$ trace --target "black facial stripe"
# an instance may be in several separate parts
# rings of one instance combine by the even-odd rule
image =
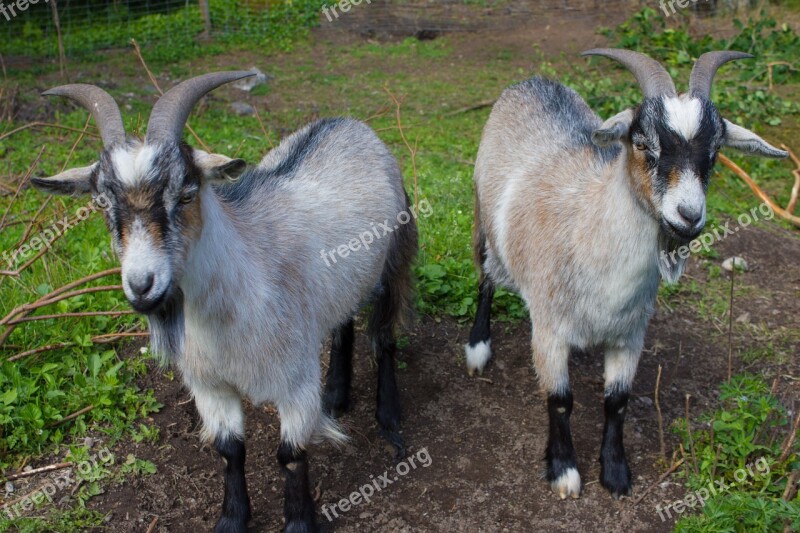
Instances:
[[[153,163],[137,184],[132,187],[125,184],[117,177],[110,152],[104,151],[100,159],[100,170],[103,180],[98,180],[95,185],[98,193],[104,193],[111,201],[108,219],[109,228],[117,240],[121,239],[123,231],[130,231],[131,224],[138,218],[149,229],[154,229],[157,233],[156,237],[163,243],[167,244],[174,239],[172,227],[180,224],[179,218],[181,205],[179,201],[186,188],[199,189],[201,177],[200,170],[194,165],[192,148],[185,143],[164,145],[153,157]],[[137,150],[140,146],[130,145],[130,150]]]
[[[662,195],[666,193],[672,174],[686,170],[693,171],[700,179],[704,188],[707,188],[709,177],[716,158],[716,152],[724,135],[724,125],[714,105],[708,100],[701,101],[701,117],[696,135],[689,141],[669,127],[662,98],[646,99],[637,111],[631,129],[631,141],[643,135],[650,147],[658,147],[660,153],[657,160],[650,152],[646,155],[649,168],[656,171],[656,178],[653,185],[656,193]]]

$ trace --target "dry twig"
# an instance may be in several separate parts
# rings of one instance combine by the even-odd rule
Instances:
[[[135,53],[145,70],[151,82],[160,95],[164,94],[156,79],[147,65],[138,44],[135,39],[131,39],[131,43],[134,47]],[[213,152],[201,139],[187,122],[185,126],[192,135],[206,152]]]
[[[747,173],[732,161],[722,154],[719,154],[719,159],[722,164],[731,170],[739,177],[746,182],[753,192],[779,216],[800,228],[800,217],[795,216],[778,206],[755,182]],[[795,173],[796,179],[796,189],[800,191],[799,179]],[[792,194],[796,204],[797,195]]]
[[[661,475],[657,481],[651,485],[634,501],[634,505],[638,505],[650,491],[658,485],[662,483],[668,476],[675,472],[680,465],[683,464],[684,460],[683,458],[679,460],[675,461],[676,456],[677,452],[673,456],[673,463],[670,467],[665,473]]]
[[[660,455],[666,462],[666,448],[663,427],[663,418],[661,409],[659,396],[661,376],[662,374],[662,365],[659,364],[655,388],[655,399],[654,401],[657,413],[660,448]]]
[[[61,462],[34,469],[19,472],[10,475],[5,479],[8,481],[19,479],[36,475],[41,473],[45,473],[73,466],[74,463],[70,462]]]
[[[417,143],[415,140],[415,146],[412,148],[406,137],[403,127],[401,117],[401,103],[389,89],[388,86],[384,86],[384,90],[389,96],[395,105],[395,113],[398,130],[405,145],[410,152],[414,182],[414,204],[415,208],[419,205],[418,190],[418,173],[416,163]]]

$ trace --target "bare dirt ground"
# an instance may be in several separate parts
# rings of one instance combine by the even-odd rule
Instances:
[[[668,451],[677,443],[668,426],[684,416],[685,394],[691,394],[692,414],[713,407],[719,383],[727,377],[727,342],[687,304],[670,311],[662,307],[653,319],[626,423],[626,447],[636,483],[633,497],[614,501],[597,481],[599,474],[598,454],[602,429],[602,358],[597,354],[575,354],[570,367],[575,396],[573,432],[585,487],[580,500],[559,501],[543,478],[547,415],[530,365],[528,324],[494,326],[495,359],[481,379],[469,378],[464,370],[462,348],[468,333],[467,325],[423,316],[409,336],[410,342],[399,357],[408,365],[398,374],[405,408],[404,436],[413,455],[426,448],[430,466],[413,468],[404,476],[397,475],[390,451],[377,435],[374,420],[374,372],[362,334],[356,348],[354,407],[342,420],[353,442],[341,450],[325,444],[311,448],[311,473],[319,505],[331,506],[387,471],[397,480],[372,498],[330,522],[319,518],[330,531],[670,531],[673,520],[662,521],[655,509],[685,495],[678,479],[659,484],[637,505],[634,499],[658,480],[665,467],[661,460],[654,392],[658,365],[663,367],[660,394]],[[199,419],[181,384],[153,371],[142,386],[153,387],[165,408],[152,419],[162,432],[158,444],[125,445],[116,455],[131,453],[157,463],[159,474],[140,478],[90,501],[91,507],[111,513],[110,524],[115,531],[144,531],[157,515],[156,531],[209,531],[214,525],[222,498],[222,464],[215,451],[198,442]],[[743,255],[752,269],[740,276],[740,284],[757,288],[749,298],[736,297],[736,313],[750,313],[750,324],[776,329],[800,327],[796,312],[800,278],[800,240],[785,235],[782,229],[750,229],[738,233],[719,245],[720,256]],[[279,422],[270,407],[248,410],[248,476],[255,517],[251,531],[279,531],[282,527],[282,479],[275,460]],[[798,345],[789,348],[793,356],[783,363],[770,363],[770,374],[779,376],[785,396],[798,397],[800,387],[787,376],[798,376]],[[736,327],[733,346],[759,345],[758,327]],[[707,270],[692,259],[686,276],[703,286]],[[735,373],[747,366],[734,357]]]
[[[390,451],[377,435],[374,418],[375,375],[362,334],[357,343],[353,410],[341,419],[353,441],[341,450],[325,444],[311,448],[311,474],[319,506],[331,505],[388,471],[396,481],[366,502],[330,521],[319,516],[325,528],[332,531],[670,531],[673,520],[662,521],[655,508],[685,495],[679,480],[667,479],[635,506],[634,499],[657,481],[666,468],[659,452],[659,435],[654,396],[658,365],[663,367],[660,395],[668,452],[677,444],[668,425],[684,416],[685,394],[692,394],[692,413],[708,410],[715,402],[718,384],[727,376],[727,338],[719,323],[701,318],[691,302],[670,309],[662,305],[652,321],[629,412],[625,440],[635,482],[634,497],[615,502],[599,484],[599,448],[602,430],[602,358],[597,354],[575,354],[570,365],[575,398],[573,433],[585,488],[579,500],[558,501],[545,482],[543,457],[547,428],[546,410],[530,362],[528,324],[494,324],[494,359],[481,379],[467,378],[462,356],[469,325],[449,319],[419,317],[399,358],[407,364],[398,375],[405,412],[404,434],[411,456],[426,448],[431,464],[398,477]],[[222,501],[222,462],[211,448],[199,444],[199,420],[192,402],[180,383],[155,370],[140,385],[154,390],[165,407],[151,420],[162,432],[158,443],[127,444],[114,451],[118,458],[130,453],[156,463],[159,472],[112,488],[87,505],[109,514],[110,530],[145,532],[156,517],[155,532],[211,531]],[[733,254],[745,256],[752,268],[738,282],[758,289],[736,299],[736,308],[749,314],[749,323],[736,325],[734,347],[759,346],[762,332],[799,327],[797,300],[800,295],[800,240],[771,225],[765,229],[749,228],[719,244],[720,260]],[[618,24],[634,11],[625,2],[548,11],[542,16],[514,12],[482,14],[507,18],[508,26],[472,27],[449,36],[455,57],[466,62],[481,62],[495,50],[526,46],[535,38],[546,55],[569,54],[604,42],[595,32],[597,26]],[[254,510],[251,531],[282,530],[282,480],[276,461],[279,421],[271,408],[248,408],[248,484]],[[323,41],[353,42],[365,38],[381,38],[381,27],[361,31],[354,15],[352,27],[318,30],[314,38]],[[784,376],[798,376],[798,346],[792,346],[788,361],[769,362],[771,375],[778,376],[786,393],[798,397],[798,383]],[[686,275],[702,287],[706,284],[707,269],[693,258]],[[410,34],[431,28],[411,17]],[[735,358],[735,372],[747,366]],[[448,30],[440,20],[435,32]]]

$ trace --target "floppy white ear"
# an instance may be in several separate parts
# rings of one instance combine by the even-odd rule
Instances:
[[[91,192],[91,176],[98,163],[89,166],[70,169],[59,174],[48,178],[32,178],[31,182],[37,189],[50,194],[87,194]]]
[[[202,170],[205,180],[212,182],[234,181],[243,173],[246,168],[246,161],[239,159],[232,159],[226,156],[219,154],[210,154],[201,150],[194,150],[195,163]]]
[[[724,119],[726,127],[726,134],[723,144],[730,147],[752,155],[759,155],[772,158],[784,158],[788,156],[788,152],[775,148],[753,132]]]
[[[605,121],[600,128],[592,132],[591,138],[593,143],[597,146],[602,148],[620,140],[628,134],[634,115],[632,109],[627,109],[621,112]]]

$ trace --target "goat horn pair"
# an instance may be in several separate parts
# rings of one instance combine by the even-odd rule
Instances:
[[[675,85],[671,77],[661,64],[644,54],[624,49],[599,48],[583,52],[582,56],[595,55],[605,56],[617,60],[633,73],[645,97],[672,96],[676,95]],[[715,51],[702,54],[695,63],[690,76],[689,91],[694,97],[709,99],[714,76],[719,68],[728,61],[754,57],[749,54],[733,51]]]
[[[157,101],[152,110],[148,124],[145,142],[149,143],[160,142],[179,142],[184,126],[192,109],[205,94],[224,84],[256,74],[249,71],[233,71],[207,74],[186,80],[168,91]],[[125,132],[120,110],[113,98],[104,90],[96,86],[85,84],[71,84],[54,88],[44,92],[43,96],[62,96],[72,99],[90,111],[98,126],[105,148],[125,142]]]

